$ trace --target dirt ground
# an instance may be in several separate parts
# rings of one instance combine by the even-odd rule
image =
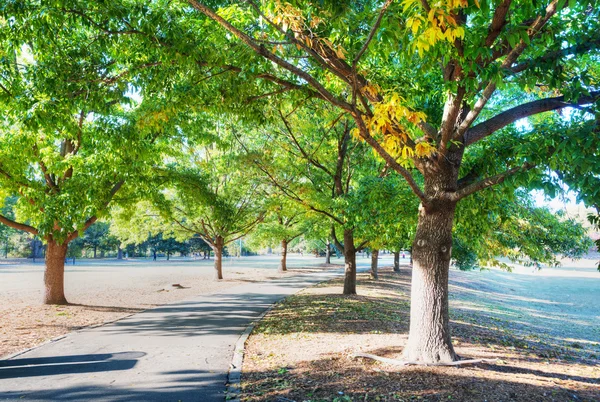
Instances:
[[[341,297],[342,282],[338,280],[306,290],[281,302],[257,327],[248,341],[242,380],[242,401],[312,402],[383,401],[600,401],[600,273],[595,270],[595,260],[577,262],[566,261],[563,268],[534,270],[517,266],[512,273],[498,271],[470,272],[452,271],[450,283],[451,326],[455,348],[461,357],[495,359],[495,363],[456,367],[400,367],[361,358],[352,358],[351,354],[361,352],[399,359],[407,337],[409,316],[410,269],[405,266],[399,274],[385,267],[378,281],[369,280],[366,275],[360,275],[357,297]]]
[[[85,260],[66,267],[65,280],[65,294],[71,305],[63,306],[47,306],[41,304],[43,292],[43,263],[32,264],[19,261],[0,261],[0,357],[34,346],[56,337],[84,327],[109,322],[146,309],[200,295],[205,295],[248,282],[268,280],[282,276],[277,270],[279,256],[265,257],[249,257],[224,259],[224,280],[217,282],[213,280],[213,261],[191,260],[152,261],[148,260]],[[289,259],[290,274],[318,269],[322,259],[292,255]],[[182,288],[171,286],[178,283]]]

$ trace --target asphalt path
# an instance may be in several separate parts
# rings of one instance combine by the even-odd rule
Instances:
[[[212,295],[202,296],[152,309],[104,326],[74,332],[57,341],[49,343],[8,360],[0,360],[0,401],[176,401],[186,402],[197,401],[208,402],[225,400],[226,382],[235,344],[245,328],[273,303],[306,287],[342,274],[342,269],[292,276],[270,281],[236,286]]]

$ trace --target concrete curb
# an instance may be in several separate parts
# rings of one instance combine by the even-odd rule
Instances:
[[[244,355],[245,355],[245,344],[247,340],[257,324],[280,302],[278,301],[270,306],[257,317],[244,331],[236,343],[234,348],[232,361],[230,365],[226,390],[226,400],[230,402],[240,402],[239,396],[241,391],[241,378]]]

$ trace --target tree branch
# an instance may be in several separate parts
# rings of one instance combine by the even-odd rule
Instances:
[[[307,161],[311,163],[316,167],[322,170],[330,176],[333,177],[332,172],[323,165],[308,154],[300,144],[294,134],[287,120],[283,114],[279,108],[278,112],[293,142],[304,157]]]
[[[367,49],[368,49],[369,45],[378,29],[380,25],[384,15],[387,9],[392,2],[392,0],[386,0],[379,13],[378,17],[376,21],[372,27],[368,36],[365,42],[355,57],[352,63],[352,70],[356,72],[356,67],[360,59]]]
[[[0,223],[1,223],[14,229],[15,229],[31,233],[31,234],[36,235],[38,234],[38,230],[33,227],[26,224],[20,223],[10,219],[2,215],[0,215]]]
[[[345,249],[344,245],[339,241],[336,234],[335,227],[336,226],[332,225],[331,230],[331,236],[334,242],[335,247],[340,251],[343,253],[344,253]]]
[[[89,218],[84,224],[81,231],[80,230],[76,230],[67,236],[67,243],[77,238],[81,233],[85,232],[90,226],[96,222],[98,218],[97,213],[107,208],[114,196],[122,186],[124,183],[123,179],[114,185],[109,194],[108,200],[104,204],[101,209],[96,211],[96,215]]]
[[[582,105],[593,103],[600,98],[600,91],[596,91],[587,96],[580,97],[576,102],[570,103],[564,101],[564,96],[544,99],[534,101],[520,105],[505,111],[473,127],[466,132],[464,142],[466,147],[488,136],[510,124],[522,118],[549,111],[561,109],[567,107],[576,107]]]
[[[508,177],[521,171],[525,171],[531,169],[536,166],[526,162],[523,165],[510,169],[502,173],[489,177],[468,185],[460,189],[454,193],[450,197],[452,201],[458,201],[474,193],[489,187],[502,183]]]
[[[348,111],[352,109],[351,105],[341,99],[337,98],[320,83],[313,76],[267,50],[264,46],[256,43],[246,34],[218,15],[214,10],[195,0],[188,0],[188,3],[194,8],[215,22],[235,36],[259,55],[269,60],[300,78],[304,79],[308,83],[329,102],[343,109]]]
[[[462,123],[461,123],[457,132],[457,138],[459,138],[464,134],[479,115],[489,100],[496,89],[496,85],[493,81],[489,81],[485,86],[481,96],[467,115]],[[556,14],[558,2],[560,0],[552,0],[546,8],[544,14],[537,17],[531,24],[528,29],[527,35],[531,39],[537,34],[550,18]],[[519,43],[510,51],[500,66],[500,69],[506,69],[511,67],[527,47],[527,44],[522,38]]]
[[[597,49],[600,45],[600,38],[589,38],[589,40],[585,40],[583,43],[548,53],[536,59],[528,60],[520,63],[510,68],[510,72],[514,73],[518,73],[528,69],[533,65],[547,62],[560,59],[567,56],[587,53],[589,50]]]
[[[485,47],[491,47],[494,43],[497,38],[500,34],[507,21],[506,17],[508,13],[512,0],[504,0],[496,9],[493,16],[492,21],[488,29],[488,35],[485,41]]]
[[[408,170],[400,165],[369,133],[360,117],[356,120],[359,124],[360,134],[365,140],[386,162],[392,168],[397,172],[404,177],[411,189],[424,205],[428,205],[429,201]]]

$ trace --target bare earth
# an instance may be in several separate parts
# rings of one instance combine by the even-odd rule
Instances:
[[[452,271],[450,285],[451,324],[455,348],[463,359],[496,359],[496,363],[457,367],[400,367],[361,358],[352,358],[351,353],[362,352],[400,360],[402,348],[407,339],[409,314],[410,268],[404,267],[399,275],[386,268],[378,281],[369,280],[366,274],[360,275],[357,297],[341,297],[342,282],[337,280],[308,289],[281,302],[255,329],[248,341],[242,380],[242,401],[310,402],[389,401],[600,401],[600,273],[595,270],[596,261],[584,260],[579,262],[565,261],[565,267],[533,271],[529,268],[517,267],[513,273],[497,271],[471,272]]]
[[[66,267],[65,280],[65,294],[71,305],[63,306],[47,306],[41,304],[43,292],[43,263],[24,263],[20,261],[0,261],[0,357],[14,353],[83,327],[109,322],[146,309],[195,296],[208,294],[247,282],[262,281],[282,276],[277,270],[279,256],[266,257],[249,257],[225,259],[223,268],[225,279],[217,282],[213,280],[213,260],[186,260],[156,261],[140,259],[123,261],[113,260],[85,260]],[[290,274],[298,270],[316,269],[323,260],[312,257],[291,256],[289,260]],[[182,288],[171,286],[178,283]]]

